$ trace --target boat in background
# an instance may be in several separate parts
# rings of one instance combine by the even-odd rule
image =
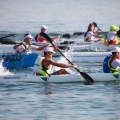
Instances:
[[[26,68],[33,67],[36,60],[38,56],[38,54],[40,55],[40,53],[38,53],[34,52],[36,53],[29,53],[15,54],[17,53],[13,54],[10,53],[6,54],[0,54],[0,59],[2,60],[3,58],[3,64],[2,62],[3,67],[7,68],[8,69],[24,68]],[[68,53],[68,56],[70,56],[70,61],[75,62],[80,62],[78,63],[85,62],[103,62],[106,56],[110,55],[112,53],[108,52],[71,52],[73,53]],[[59,54],[55,54],[54,56],[53,54],[53,58],[56,62],[57,61],[59,60],[61,55]],[[41,56],[43,56],[43,54],[41,51]]]
[[[99,52],[97,51],[102,52],[107,52],[112,50],[115,46],[120,47],[120,45],[111,45],[107,46],[100,42],[99,43],[97,42],[83,42],[79,41],[76,43],[72,41],[68,40],[68,42],[63,40],[64,41],[61,41],[54,43],[61,51],[64,50],[62,51],[67,50],[69,50],[70,49],[74,51],[72,52],[76,51],[87,52],[91,51],[90,52],[94,51],[92,52]],[[15,53],[15,49],[14,51],[13,47],[15,45],[11,44],[0,44],[0,52],[3,53]],[[33,43],[30,45],[35,45],[40,47],[45,46],[50,43],[42,43],[38,42],[40,43]]]
[[[3,67],[4,67],[8,69],[12,69],[25,68],[33,67],[36,59],[37,59],[38,55],[38,53],[23,53],[21,54],[0,54],[0,59],[4,61],[2,63]]]

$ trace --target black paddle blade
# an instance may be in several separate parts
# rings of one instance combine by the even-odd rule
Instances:
[[[94,81],[89,75],[84,72],[80,72],[80,73],[85,80],[90,83],[94,83]]]
[[[66,50],[70,50],[70,47],[64,46],[58,46],[59,49]]]
[[[94,81],[90,76],[83,72],[80,72],[79,69],[76,68],[76,69],[84,78],[87,82],[89,82],[93,83]],[[51,38],[46,34],[42,32],[39,34],[42,36],[54,46],[55,46],[52,42]],[[74,64],[67,58],[65,56],[59,49],[58,50],[64,58],[66,58],[67,61],[72,65]]]
[[[120,29],[117,33],[117,36],[120,37]]]
[[[10,34],[3,37],[0,37],[1,39],[4,38],[10,37],[16,35],[14,34]]]
[[[66,38],[69,39],[71,37],[69,33],[67,33],[63,35],[62,34],[62,38]]]
[[[95,22],[93,22],[94,26],[97,27],[97,23]]]
[[[0,38],[0,43],[5,44],[19,44],[17,42],[6,38],[2,39],[4,38]]]
[[[40,35],[44,37],[46,40],[52,44],[52,40],[51,39],[48,35],[43,32],[41,32]]]

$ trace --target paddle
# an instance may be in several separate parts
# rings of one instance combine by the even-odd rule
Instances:
[[[117,33],[117,35],[120,39],[120,29]]]
[[[96,22],[93,22],[94,26],[101,30],[102,33],[103,31],[98,27]]]
[[[16,35],[14,34],[9,34],[9,35],[2,37],[0,37],[0,43],[5,44],[16,44],[18,43],[12,40],[6,38],[8,37]]]
[[[6,38],[12,36],[16,35],[14,34],[9,34],[9,35],[2,37],[0,37],[0,39]]]
[[[80,70],[76,68],[75,68],[87,82],[89,82],[93,83],[94,81],[89,75],[84,72],[80,72]],[[52,41],[50,37],[46,34],[42,32],[39,34],[42,36],[53,45],[54,48],[55,46]],[[58,49],[59,53],[72,65],[74,64],[70,61],[70,60],[66,58],[64,54]]]

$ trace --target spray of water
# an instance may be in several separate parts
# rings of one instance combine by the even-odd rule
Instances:
[[[58,62],[68,64],[68,61],[62,56],[61,55],[58,61]],[[70,52],[66,51],[63,53],[66,57],[67,58],[71,61],[71,57],[70,54],[71,56]],[[69,73],[73,73],[73,71],[71,69],[67,68],[65,68],[67,72],[68,70]],[[61,69],[60,67],[54,67],[54,70],[57,71]]]
[[[12,73],[8,70],[4,68],[2,64],[3,60],[0,60],[0,76],[7,75],[13,75],[13,73]]]
[[[73,60],[73,54],[72,54],[74,50],[74,46],[76,46],[78,44],[79,40],[78,39],[80,38],[75,39],[76,42],[73,44],[75,45],[70,46],[70,50],[66,51],[63,53],[66,57],[67,58],[71,61]],[[62,56],[61,56],[58,61],[59,62],[63,63],[68,64],[68,61]],[[74,71],[68,68],[65,68],[68,72],[74,74],[72,73],[76,73]],[[55,67],[54,70],[57,71],[61,69],[60,67]]]

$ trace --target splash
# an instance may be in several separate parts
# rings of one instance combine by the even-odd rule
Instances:
[[[72,61],[71,51],[70,53],[70,51],[66,51],[63,53],[66,57],[67,58],[71,61]],[[69,64],[67,60],[62,56],[61,56],[58,61],[58,62],[66,64]],[[68,73],[73,73],[73,71],[69,68],[63,68],[67,70],[66,71],[70,72]],[[61,69],[61,67],[54,67],[54,70],[57,71]]]
[[[0,76],[7,75],[13,75],[13,73],[12,73],[8,70],[5,68],[4,68],[2,64],[3,60],[0,60]]]

